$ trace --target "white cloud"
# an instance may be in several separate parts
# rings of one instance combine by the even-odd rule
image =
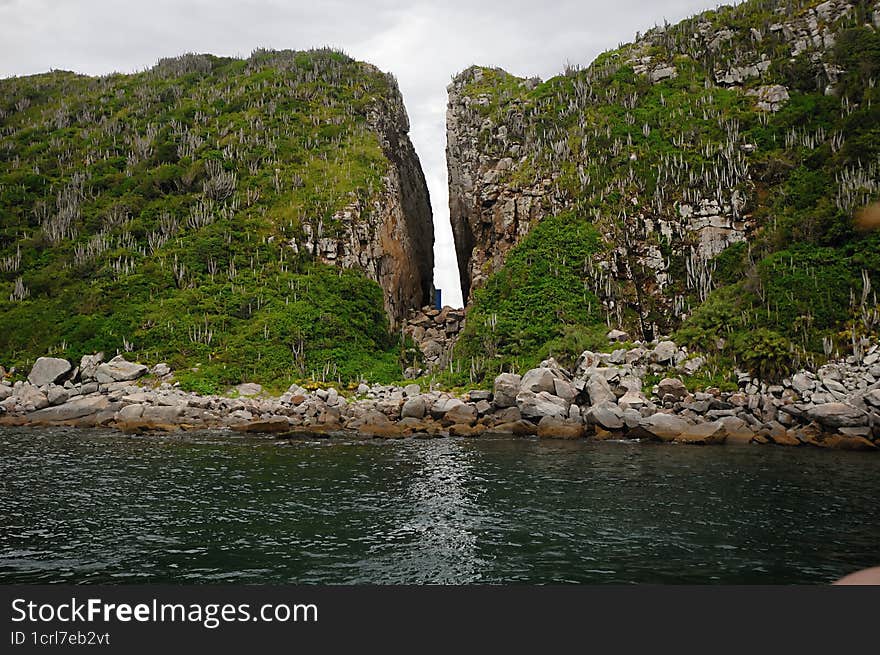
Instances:
[[[597,54],[668,18],[671,23],[710,6],[708,0],[616,0],[561,0],[538,3],[533,0],[450,0],[443,2],[397,0],[359,1],[209,0],[0,0],[0,76],[32,74],[55,68],[93,74],[146,69],[162,58],[192,51],[244,57],[257,47],[303,49],[331,44],[396,75],[412,122],[411,136],[422,161],[431,194],[435,220],[435,282],[449,304],[460,304],[460,291],[447,207],[445,136],[446,87],[452,75],[473,63],[498,66],[520,76],[538,75],[546,79],[561,70],[567,62],[587,65]]]

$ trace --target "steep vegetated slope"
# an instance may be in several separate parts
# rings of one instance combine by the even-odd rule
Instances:
[[[673,26],[656,27],[627,46],[601,55],[588,69],[573,69],[545,82],[518,78],[498,69],[473,67],[458,75],[449,87],[448,156],[451,213],[464,294],[472,301],[465,330],[457,346],[458,368],[479,379],[509,366],[528,367],[545,355],[569,356],[599,345],[608,326],[625,326],[634,338],[649,339],[675,331],[678,340],[712,354],[717,370],[732,370],[734,363],[767,378],[849,348],[877,330],[878,308],[874,288],[880,281],[880,242],[875,232],[859,228],[860,211],[880,194],[880,6],[873,2],[753,0],[707,12]]]
[[[409,137],[406,113],[394,79],[378,70],[330,49],[305,52],[257,51],[247,60],[191,55],[165,60],[144,73],[95,78],[60,72],[0,81],[0,364],[25,366],[37,356],[52,353],[72,359],[90,351],[128,351],[146,361],[166,360],[177,369],[198,368],[177,375],[191,386],[205,390],[248,379],[279,385],[293,378],[400,378],[400,343],[392,330],[411,309],[419,307],[431,296],[433,227],[426,185]]]

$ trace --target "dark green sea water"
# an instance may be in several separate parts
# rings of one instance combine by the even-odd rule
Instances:
[[[76,582],[269,583],[826,583],[858,568],[880,564],[880,457],[869,454],[766,447],[698,447],[629,443],[554,442],[493,438],[416,441],[279,441],[214,432],[176,436],[127,437],[114,432],[0,428],[0,583]]]

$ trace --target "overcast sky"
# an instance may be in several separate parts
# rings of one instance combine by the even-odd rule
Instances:
[[[460,305],[461,297],[448,214],[445,157],[446,86],[452,75],[472,64],[499,66],[517,75],[547,78],[561,72],[567,62],[586,66],[601,52],[633,39],[634,34],[667,20],[674,22],[715,5],[709,0],[453,0],[426,2],[397,0],[0,0],[0,77],[38,73],[54,68],[93,74],[136,71],[152,66],[159,58],[191,52],[247,57],[255,48],[300,49],[330,45],[396,74],[412,123],[411,136],[420,157],[429,185],[435,220],[435,285],[443,290],[446,304]]]

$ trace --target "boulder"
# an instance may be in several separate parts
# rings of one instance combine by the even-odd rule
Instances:
[[[606,337],[609,341],[614,342],[620,342],[629,340],[629,335],[624,331],[617,329],[613,329],[607,333]]]
[[[232,425],[231,428],[236,431],[250,433],[284,433],[292,431],[290,423],[286,417],[271,417],[266,419],[261,419],[249,422]]]
[[[726,437],[726,443],[747,443],[751,442],[755,435],[754,431],[750,429],[744,421],[737,417],[733,416],[719,418],[717,422],[721,424],[724,429]]]
[[[151,373],[156,377],[164,377],[170,375],[171,371],[170,366],[166,363],[158,363],[151,369]]]
[[[675,343],[671,341],[660,341],[651,353],[651,358],[654,362],[662,364],[674,363],[674,362],[678,349]]]
[[[50,384],[46,390],[46,395],[50,406],[60,405],[60,404],[66,403],[70,396],[69,392],[64,387],[54,384]]]
[[[720,444],[725,442],[726,436],[726,432],[724,427],[719,421],[694,424],[686,424],[674,439],[675,442],[681,443],[697,445]]]
[[[537,428],[537,434],[539,438],[546,439],[578,439],[584,437],[584,424],[580,421],[545,416],[539,422]]]
[[[447,398],[443,397],[436,400],[430,409],[430,412],[433,418],[438,420],[443,418],[447,413],[456,407],[465,404],[459,398]]]
[[[551,393],[556,396],[562,398],[570,403],[574,401],[578,394],[578,392],[570,382],[560,378],[556,378],[554,381],[554,389]]]
[[[585,390],[588,395],[591,407],[604,403],[616,403],[617,398],[604,375],[597,372],[589,377],[585,385]]]
[[[687,396],[688,392],[683,382],[677,378],[664,378],[658,385],[658,395],[662,401],[667,396],[671,396],[675,402],[680,402]]]
[[[804,393],[806,391],[810,391],[815,388],[815,384],[813,380],[803,373],[796,373],[791,380],[791,385],[794,390],[800,394]]]
[[[503,423],[497,425],[492,428],[492,432],[500,434],[510,434],[516,436],[532,436],[537,434],[537,428],[533,422],[521,419],[520,420]]]
[[[622,409],[615,404],[610,402],[605,402],[594,406],[587,412],[586,421],[592,425],[598,425],[607,430],[620,430],[624,428],[625,423]]]
[[[35,386],[27,382],[22,384],[17,384],[13,389],[13,395],[19,408],[23,411],[28,412],[32,412],[43,409],[49,406],[49,402],[45,394]]]
[[[256,383],[243,383],[236,386],[235,389],[239,396],[250,397],[256,396],[262,393],[263,389],[261,385]]]
[[[520,391],[521,385],[521,376],[510,373],[503,373],[495,378],[493,388],[493,403],[496,407],[501,408],[514,407],[517,403],[516,398]]]
[[[552,369],[548,368],[536,368],[526,372],[521,381],[520,391],[529,391],[534,393],[547,392],[555,395],[555,382],[557,378]]]
[[[0,401],[6,400],[8,398],[13,395],[13,389],[6,385],[0,383]]]
[[[79,369],[79,373],[81,381],[88,381],[95,380],[96,378],[98,366],[104,361],[104,352],[91,355],[86,355],[81,358]]]
[[[473,425],[477,419],[477,409],[472,405],[461,403],[462,404],[456,405],[446,412],[443,418],[444,423],[451,424],[456,424]]]
[[[863,411],[857,408],[847,404],[838,402],[833,402],[814,406],[807,409],[804,413],[807,418],[820,424],[824,427],[829,428],[856,427],[866,425],[868,418],[867,414]]]
[[[129,362],[120,354],[106,363],[100,364],[97,368],[95,379],[101,384],[109,384],[115,382],[130,381],[140,378],[148,372],[148,367],[142,364]]]
[[[534,393],[529,391],[523,390],[517,395],[516,400],[517,405],[522,415],[527,418],[539,419],[545,416],[549,416],[557,418],[567,418],[569,405],[566,401],[547,392]]]
[[[636,429],[640,436],[645,436],[663,441],[672,441],[683,434],[691,424],[679,417],[668,414],[658,413],[642,419]]]
[[[28,376],[28,380],[34,387],[42,387],[49,384],[53,384],[61,381],[71,372],[73,367],[71,363],[65,359],[50,357],[40,357],[36,361]]]
[[[408,398],[401,409],[401,418],[411,418],[420,419],[424,418],[427,412],[427,405],[424,398],[420,396],[413,396],[415,397]]]
[[[97,414],[107,409],[111,404],[106,396],[95,394],[78,397],[62,405],[45,408],[30,414],[29,420],[35,423],[46,423],[70,421]]]

